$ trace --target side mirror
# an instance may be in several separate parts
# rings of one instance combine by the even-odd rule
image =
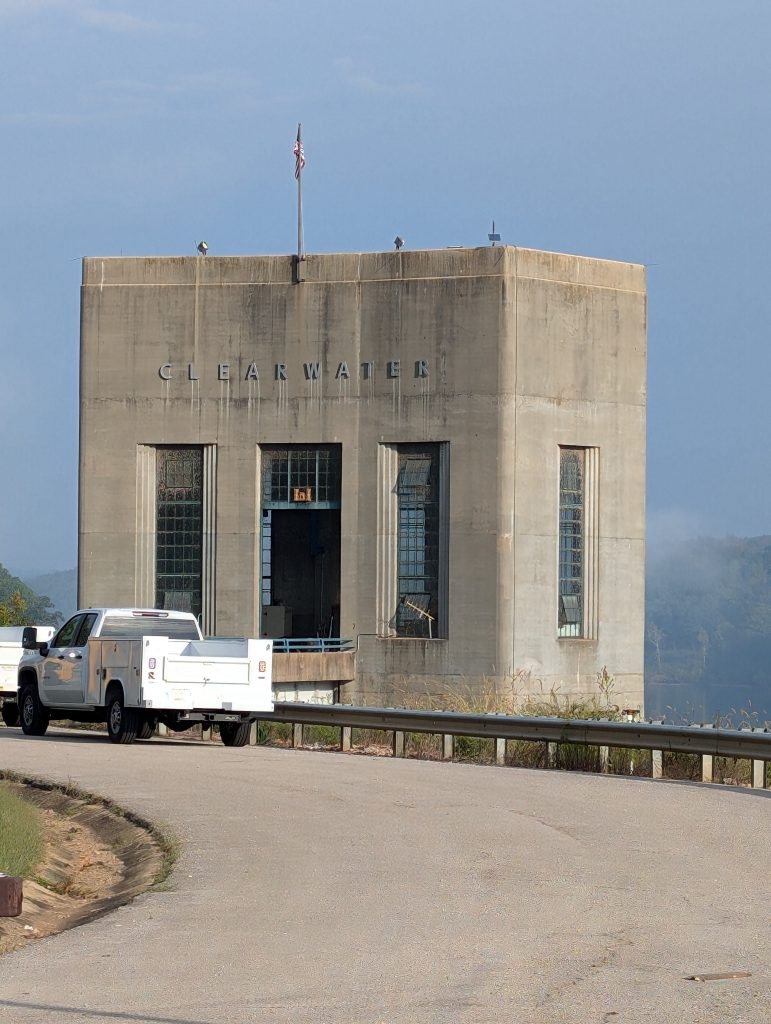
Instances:
[[[22,637],[22,647],[26,650],[32,650],[37,648],[37,628],[32,626],[28,626],[23,628]]]
[[[49,643],[45,642],[39,645],[39,652],[42,657],[47,657],[50,651]]]

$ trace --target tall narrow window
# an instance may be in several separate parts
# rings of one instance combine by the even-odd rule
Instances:
[[[378,447],[377,546],[377,611],[378,633],[384,637],[447,639],[450,627],[449,570],[450,497],[450,442],[397,443],[381,442]]]
[[[400,446],[397,487],[398,507],[397,572],[398,602],[394,625],[398,635],[430,638],[437,635],[439,580],[439,445],[434,444],[421,446]]]
[[[202,609],[203,527],[203,451],[201,447],[190,446],[186,447],[158,447],[156,455],[156,607],[191,612],[198,617]]]
[[[560,448],[559,538],[559,594],[558,635],[562,637],[584,637],[585,571],[585,450],[580,448]]]
[[[597,639],[599,618],[599,479],[600,449],[596,447],[570,447],[559,447],[558,593],[557,631],[559,637],[587,639]]]

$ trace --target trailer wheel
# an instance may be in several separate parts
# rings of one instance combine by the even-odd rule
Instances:
[[[50,720],[49,712],[40,702],[36,686],[28,683],[21,691],[20,704],[21,725],[23,731],[26,735],[43,736],[47,730]]]
[[[20,719],[20,712],[18,704],[14,701],[7,701],[2,704],[0,711],[2,719],[6,726],[11,727],[18,726]]]
[[[220,722],[219,727],[220,734],[223,745],[233,747],[240,747],[244,746],[248,743],[251,723],[247,720],[239,723]]]
[[[137,738],[141,740],[147,740],[151,738],[155,732],[156,724],[155,720],[152,718],[144,718],[141,722],[137,731]]]
[[[136,709],[125,707],[121,689],[114,689],[108,694],[107,705],[107,725],[109,740],[114,743],[125,744],[133,743],[136,738],[140,723],[139,713]]]

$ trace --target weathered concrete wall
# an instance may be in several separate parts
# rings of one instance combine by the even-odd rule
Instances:
[[[343,688],[344,697],[366,702],[395,700],[402,690],[476,689],[526,678],[534,689],[590,692],[603,665],[618,678],[622,704],[642,703],[645,419],[645,282],[641,267],[505,247],[466,250],[311,256],[302,264],[303,284],[293,284],[289,257],[86,259],[82,295],[80,601],[93,604],[144,603],[148,586],[137,567],[142,562],[143,492],[149,481],[138,472],[138,444],[216,444],[216,632],[256,634],[260,626],[258,444],[340,443],[343,454],[341,529],[341,635],[360,637],[356,681]],[[450,442],[449,632],[447,640],[380,639],[386,623],[378,620],[377,445],[409,441]],[[556,637],[559,444],[599,447],[598,627],[591,640],[564,640]],[[320,380],[305,380],[303,363],[320,363]],[[401,376],[388,377],[388,362],[400,360]],[[419,360],[428,362],[429,377],[414,375]],[[276,380],[276,364],[285,364],[287,380]],[[369,379],[360,372],[364,362],[375,364]],[[352,376],[335,376],[345,361]]]

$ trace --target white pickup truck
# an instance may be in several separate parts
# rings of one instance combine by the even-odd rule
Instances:
[[[7,726],[17,726],[19,721],[19,710],[17,702],[17,688],[18,666],[25,652],[24,641],[25,627],[17,626],[0,627],[0,715]],[[55,631],[55,627],[45,626],[36,626],[35,630],[39,642],[50,640]]]
[[[158,722],[175,731],[183,731],[198,723],[209,726],[217,722],[222,742],[228,746],[244,746],[248,741],[251,721],[273,710],[272,681],[272,642],[265,639],[203,639],[196,619],[191,613],[142,609],[91,608],[76,612],[50,640],[41,641],[28,626],[24,636],[25,646],[37,648],[23,656],[18,668],[18,704],[24,734],[42,737],[53,718],[106,723],[110,741],[123,744],[151,737]]]

